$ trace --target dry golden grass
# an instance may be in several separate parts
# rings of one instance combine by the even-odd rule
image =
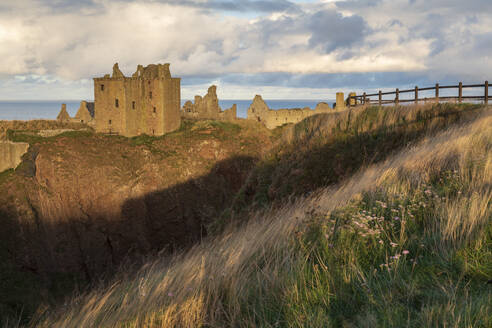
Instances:
[[[316,115],[308,118],[296,125],[288,128],[285,132],[288,140],[304,141],[319,136],[329,136],[336,130],[350,129],[361,133],[376,130],[382,128],[393,127],[421,121],[423,119],[429,119],[430,124],[427,128],[428,131],[432,131],[434,127],[439,125],[443,121],[443,117],[454,113],[468,111],[472,114],[479,107],[478,105],[466,104],[460,106],[444,103],[441,104],[430,103],[426,104],[420,104],[403,106],[385,107],[381,109],[375,106],[367,108],[363,106],[347,109],[343,111],[326,114]]]
[[[440,211],[441,215],[435,220],[435,230],[453,245],[465,243],[490,220],[492,169],[492,112],[489,108],[478,120],[460,127],[452,128],[411,148],[405,150],[383,163],[369,167],[361,171],[342,185],[321,190],[311,197],[298,199],[295,203],[276,211],[252,217],[248,223],[239,227],[231,227],[222,234],[204,241],[187,252],[168,259],[153,261],[142,268],[137,274],[121,278],[110,287],[97,290],[73,299],[70,304],[51,313],[43,313],[32,323],[38,327],[221,327],[249,327],[258,325],[259,311],[251,302],[251,286],[255,284],[254,299],[261,304],[271,304],[272,308],[263,310],[275,312],[275,295],[282,296],[285,290],[294,290],[283,274],[292,264],[300,260],[292,250],[292,238],[302,227],[302,219],[312,210],[329,213],[363,192],[383,188],[391,193],[408,194],[413,186],[427,183],[433,174],[448,169],[456,171],[460,178],[467,181],[466,188],[461,195],[451,202],[444,202]],[[399,120],[396,114],[389,114],[382,119],[386,123]],[[429,325],[433,323],[433,309],[427,315]],[[470,165],[470,163],[485,163],[485,165]],[[334,115],[350,115],[342,112]]]

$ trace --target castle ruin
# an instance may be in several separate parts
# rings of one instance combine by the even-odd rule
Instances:
[[[81,101],[80,106],[75,116],[72,120],[74,122],[78,123],[82,123],[93,126],[95,123],[94,119],[95,115],[95,106],[94,102]]]
[[[75,117],[71,118],[67,112],[64,103],[57,119],[62,122],[72,122],[83,123],[93,127],[97,132],[115,134],[131,137],[143,134],[160,136],[178,129],[181,123],[181,119],[206,119],[228,121],[237,120],[237,107],[235,103],[230,109],[222,110],[219,104],[215,85],[210,86],[205,96],[195,96],[194,102],[187,101],[181,110],[181,92],[180,87],[181,79],[172,77],[169,68],[170,64],[152,64],[145,67],[138,65],[135,73],[130,77],[126,77],[120,70],[116,62],[113,67],[112,75],[107,74],[103,77],[94,78],[94,102],[82,101]],[[300,108],[271,110],[259,95],[256,96],[247,111],[247,118],[260,122],[270,129],[290,123],[296,123],[312,115],[347,109],[343,93],[337,93],[336,105],[333,110],[327,103],[319,102],[314,110],[307,108]],[[350,97],[350,102],[355,102]]]
[[[62,104],[61,109],[57,117],[57,120],[61,122],[70,122],[71,120],[71,118],[66,109],[66,104]]]
[[[255,120],[264,124],[269,129],[273,129],[279,126],[290,123],[297,123],[310,116],[322,113],[335,112],[327,103],[323,102],[318,103],[315,109],[313,111],[308,107],[302,108],[285,109],[271,110],[264,101],[260,95],[256,95],[252,103],[247,111],[247,118],[251,120]]]
[[[173,78],[170,73],[169,64],[149,65],[145,67],[138,65],[137,70],[131,77],[125,77],[116,63],[113,67],[112,76],[106,75],[100,78],[94,78],[95,129],[97,132],[114,133],[129,137],[144,134],[159,136],[178,129],[180,125],[180,78]]]
[[[194,103],[187,101],[184,105],[182,111],[182,118],[199,119],[206,119],[219,120],[230,121],[236,119],[237,112],[237,108],[236,103],[230,108],[223,111],[219,105],[216,91],[216,87],[217,86],[213,85],[209,87],[207,94],[203,97],[199,96],[195,96]]]
[[[181,95],[180,90],[181,79],[171,77],[169,68],[170,64],[152,64],[145,67],[138,65],[137,70],[130,78],[123,75],[116,62],[113,67],[112,75],[107,74],[103,77],[94,78],[94,102],[82,101],[75,118],[71,118],[66,111],[66,105],[62,103],[62,108],[57,118],[59,121],[84,123],[94,127],[97,132],[115,134],[130,137],[145,134],[159,136],[178,129],[181,123],[180,110]]]

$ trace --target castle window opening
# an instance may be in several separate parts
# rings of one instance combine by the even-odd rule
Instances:
[[[115,107],[117,107],[118,109],[119,105],[119,100],[117,99],[115,99]]]
[[[104,84],[101,84],[100,88],[102,92],[103,90],[104,92]]]
[[[135,101],[132,101],[132,109],[135,109]]]
[[[109,120],[109,125],[113,124],[112,123],[112,120]]]
[[[156,113],[156,107],[153,107],[153,113]]]
[[[152,92],[149,92],[149,98],[152,99]]]
[[[156,130],[152,129],[152,134],[155,135],[155,131]]]

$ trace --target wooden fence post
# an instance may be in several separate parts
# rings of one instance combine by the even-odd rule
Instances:
[[[462,99],[463,83],[461,82],[459,82],[459,94],[458,99],[459,97],[459,103],[462,103]]]
[[[439,102],[439,83],[436,83],[435,90],[436,91],[435,94],[436,99],[434,100],[437,102]]]
[[[415,104],[418,104],[418,97],[419,91],[418,86],[415,86]]]
[[[396,90],[395,103],[396,104],[400,103],[399,102],[399,89],[397,88]]]
[[[485,87],[484,102],[487,106],[488,103],[488,91],[489,85],[488,81],[485,81]]]
[[[382,104],[382,92],[383,91],[379,90],[378,101],[379,101],[379,105],[381,108]]]
[[[363,95],[363,104],[366,105],[366,92],[364,92]]]

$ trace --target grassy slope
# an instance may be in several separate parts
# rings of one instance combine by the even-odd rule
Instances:
[[[298,195],[309,193],[318,188],[340,182],[348,177],[365,165],[383,160],[400,149],[426,135],[439,131],[453,123],[464,122],[477,116],[477,105],[469,105],[439,104],[420,106],[390,107],[383,110],[373,107],[311,117],[292,127],[286,129],[284,136],[291,142],[279,144],[261,164],[254,170],[233,204],[233,212],[249,211],[253,208],[268,206],[273,202],[282,202],[293,194]]]
[[[255,217],[240,227],[226,229],[223,233],[196,246],[185,254],[177,255],[170,260],[149,262],[136,276],[122,276],[111,286],[81,296],[56,315],[48,313],[37,323],[41,326],[85,327],[110,326],[189,327],[193,326],[214,327],[232,326],[237,327],[339,327],[409,326],[490,327],[492,314],[491,303],[492,252],[491,203],[492,163],[492,117],[489,109],[481,118],[423,140],[413,148],[406,148],[383,162],[373,165],[345,180],[343,184],[320,190],[314,194]]]
[[[100,177],[110,179],[117,186],[125,186],[135,180],[134,174],[152,173],[151,169],[158,171],[158,178],[147,183],[150,187],[160,190],[196,178],[209,175],[211,181],[217,175],[228,173],[228,166],[218,173],[210,171],[225,158],[237,157],[253,159],[238,164],[240,170],[247,171],[271,143],[269,131],[265,128],[247,121],[232,123],[208,121],[184,121],[181,129],[161,137],[140,136],[133,138],[100,135],[89,131],[70,131],[54,137],[44,138],[23,130],[8,130],[10,139],[19,142],[28,142],[31,146],[31,151],[17,169],[0,172],[0,267],[0,328],[6,317],[22,314],[23,321],[32,315],[40,303],[48,304],[67,295],[71,295],[74,288],[83,288],[88,283],[81,273],[64,272],[54,265],[49,272],[40,272],[32,263],[43,262],[46,249],[37,249],[32,231],[39,231],[41,241],[48,241],[54,247],[62,244],[57,235],[42,239],[43,224],[50,225],[32,213],[30,204],[38,205],[36,198],[30,199],[30,195],[43,187],[36,181],[34,162],[27,159],[37,152],[53,163],[59,163],[56,172],[66,177],[58,180],[67,183],[66,188],[71,189],[74,175],[80,177],[87,173],[86,183],[96,183],[100,181],[91,181],[98,171],[108,168],[110,175]],[[228,193],[227,198],[234,194],[217,182],[217,186],[211,186],[206,196],[196,197],[197,203],[207,197],[217,197],[216,203],[220,202],[219,192]],[[58,194],[63,187],[52,186],[46,193]],[[243,177],[231,177],[228,187],[235,188],[232,180],[243,181]],[[191,227],[200,233],[201,226]],[[36,262],[26,256],[36,257]],[[152,163],[152,167],[147,169],[148,163]],[[211,201],[205,205],[213,206]],[[56,183],[54,178],[49,182]]]

